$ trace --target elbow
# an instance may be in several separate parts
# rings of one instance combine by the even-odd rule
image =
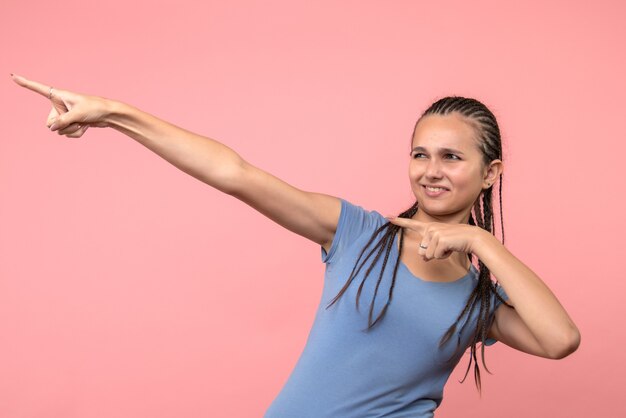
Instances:
[[[244,178],[246,170],[246,161],[244,160],[236,154],[233,158],[233,164],[225,164],[217,176],[214,187],[223,192],[234,197],[238,197],[243,187],[245,187],[246,179]]]
[[[570,331],[558,350],[554,351],[550,356],[551,359],[562,359],[570,355],[576,351],[580,345],[581,340],[581,336],[579,331],[576,327],[572,327],[574,328]]]

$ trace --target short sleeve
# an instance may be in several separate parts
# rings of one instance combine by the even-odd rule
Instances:
[[[365,231],[373,231],[382,217],[377,211],[369,211],[344,199],[340,198],[341,204],[341,210],[335,234],[328,253],[321,247],[321,254],[322,262],[329,263],[340,258],[347,248]]]
[[[508,301],[509,298],[504,289],[501,285],[498,285],[497,292],[503,299]],[[495,295],[492,295],[493,299],[492,298],[494,308],[492,309],[495,315],[495,311],[499,308],[502,303]],[[488,338],[485,341],[485,345],[488,346],[495,344],[497,341],[496,339]]]

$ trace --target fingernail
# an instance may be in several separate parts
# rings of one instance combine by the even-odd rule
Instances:
[[[50,130],[53,131],[57,128],[57,126],[56,122],[54,123],[50,126]]]
[[[384,217],[387,219],[395,219],[396,217],[392,215],[388,215]]]

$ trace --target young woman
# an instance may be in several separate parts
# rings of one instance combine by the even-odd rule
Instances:
[[[234,150],[214,140],[191,133],[122,102],[58,89],[12,74],[14,82],[47,98],[53,103],[46,126],[61,135],[78,139],[91,127],[111,127],[126,134],[192,176],[243,201],[282,226],[319,244],[326,269],[322,299],[304,350],[286,384],[264,415],[268,418],[432,417],[442,400],[444,384],[468,347],[471,351],[467,372],[474,360],[474,377],[480,392],[480,375],[475,346],[480,341],[483,367],[485,346],[500,341],[516,350],[551,359],[560,359],[574,352],[580,344],[580,332],[560,303],[540,278],[504,247],[504,232],[500,197],[501,243],[494,235],[492,192],[497,182],[501,197],[503,168],[500,132],[494,115],[479,100],[448,96],[433,103],[419,118],[413,131],[408,174],[416,202],[396,217],[386,217],[337,197],[300,190],[243,160]],[[371,302],[365,312],[358,303],[361,299]]]

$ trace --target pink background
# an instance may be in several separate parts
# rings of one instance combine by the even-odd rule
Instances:
[[[486,363],[494,375],[483,372],[483,397],[479,398],[471,375],[460,385],[469,357],[464,358],[449,379],[437,417],[624,417],[625,334],[624,315],[624,212],[626,57],[626,7],[621,1],[528,1],[506,6],[502,2],[334,1],[139,2],[107,1],[28,2],[4,0],[0,20],[1,58],[0,231],[0,417],[260,417],[279,392],[304,346],[321,293],[324,268],[319,246],[279,226],[239,201],[183,173],[130,138],[110,129],[91,128],[81,140],[64,138],[46,129],[49,101],[12,83],[10,71],[56,87],[123,100],[179,126],[226,143],[252,163],[302,189],[336,195],[383,214],[397,213],[413,202],[407,176],[410,136],[417,117],[434,99],[451,94],[475,97],[487,104],[498,117],[505,145],[504,218],[507,247],[546,281],[581,330],[582,343],[577,353],[558,361],[530,356],[499,343],[487,349]]]

